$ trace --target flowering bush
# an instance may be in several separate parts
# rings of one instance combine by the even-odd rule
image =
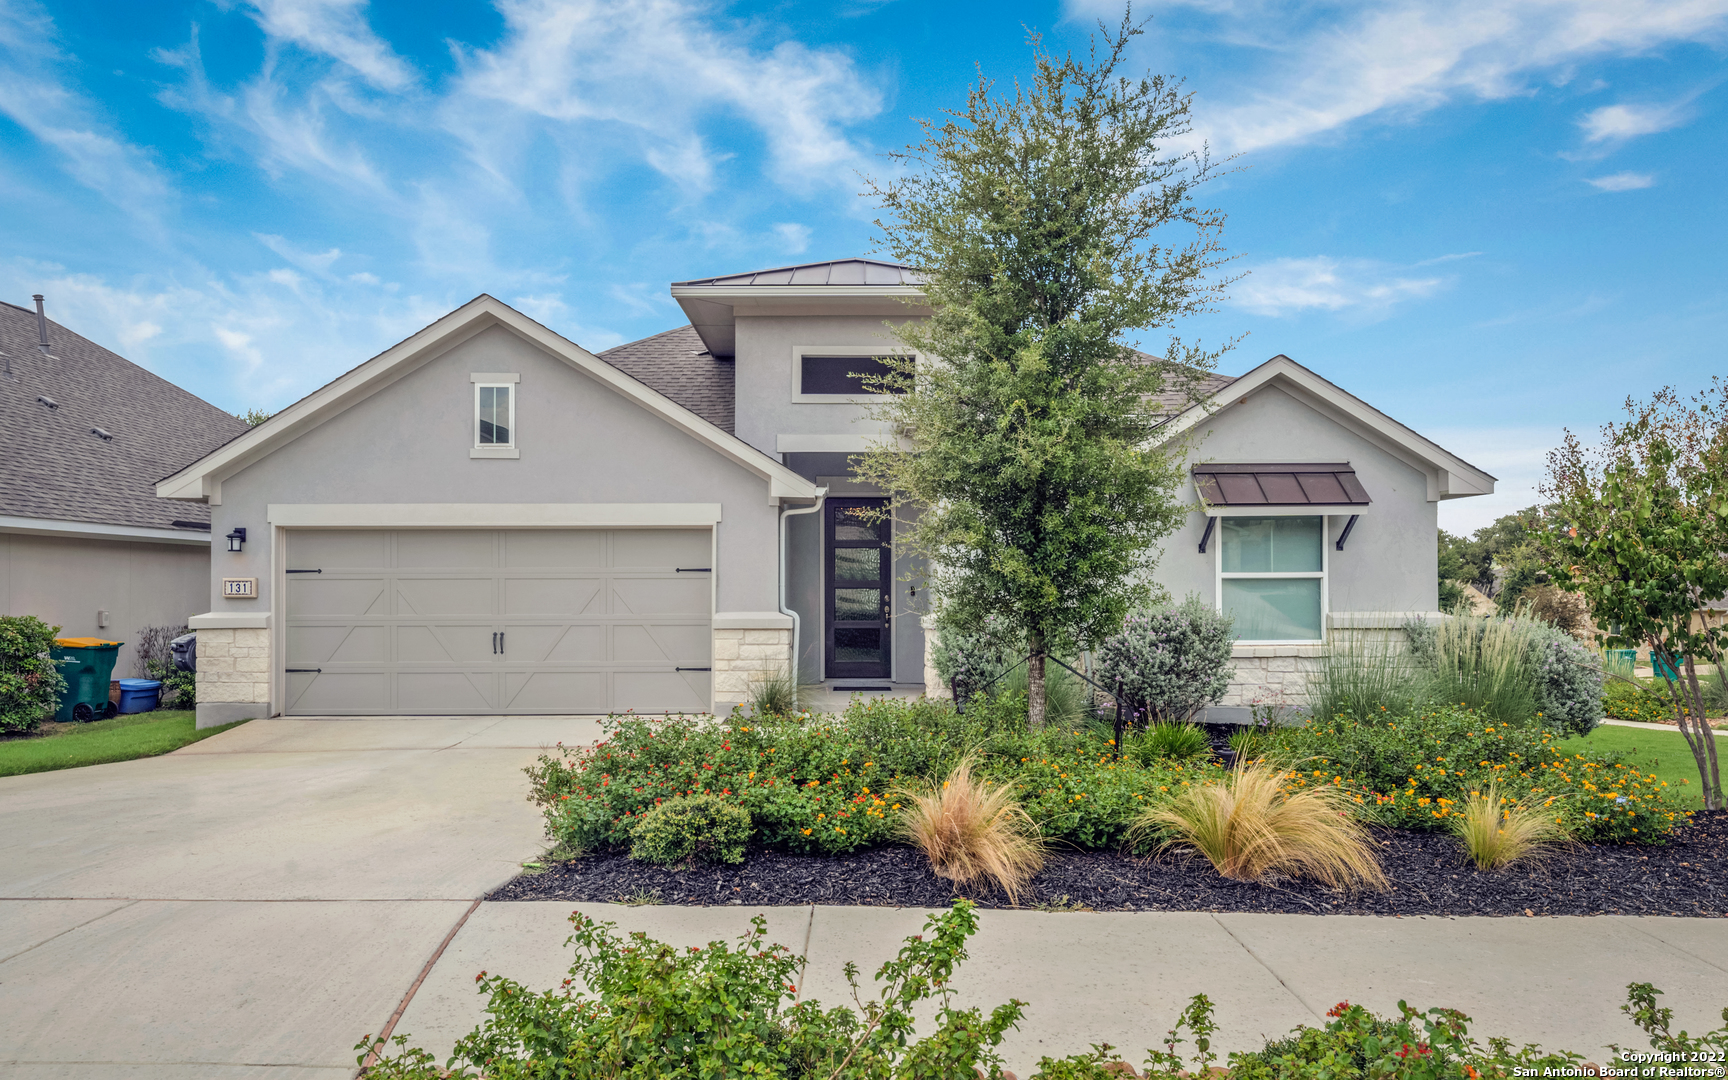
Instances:
[[[1451,707],[1368,723],[1342,717],[1277,732],[1279,756],[1293,765],[1293,785],[1334,784],[1352,789],[1365,811],[1392,826],[1417,830],[1446,828],[1464,800],[1495,785],[1511,806],[1540,806],[1555,817],[1573,839],[1602,842],[1659,842],[1689,815],[1666,783],[1628,766],[1612,755],[1594,760],[1564,754],[1552,745],[1557,736],[1537,725],[1500,725],[1470,710]]]
[[[1666,722],[1675,719],[1675,707],[1673,697],[1665,691],[1640,683],[1619,678],[1608,679],[1604,687],[1601,702],[1601,710],[1607,718],[1643,722]]]
[[[53,712],[65,687],[65,681],[50,651],[59,627],[49,626],[33,616],[0,616],[0,733],[32,731],[43,718]]]
[[[1155,720],[1188,721],[1200,708],[1220,701],[1234,672],[1229,663],[1233,642],[1230,619],[1192,595],[1179,605],[1163,607],[1127,618],[1120,633],[1104,642],[1098,651],[1098,668],[1106,686],[1120,686],[1124,697],[1138,707],[1148,709]]]
[[[1116,759],[1107,737],[1086,728],[1027,730],[1024,714],[971,708],[961,716],[946,701],[856,700],[842,716],[763,721],[735,715],[726,723],[701,718],[620,716],[604,721],[606,738],[591,748],[561,748],[529,768],[533,799],[547,809],[549,833],[569,850],[627,845],[639,817],[670,799],[696,794],[713,795],[747,810],[753,822],[753,842],[799,853],[841,854],[891,843],[896,837],[899,802],[888,793],[913,780],[941,780],[968,751],[976,753],[980,777],[1012,785],[1043,837],[1091,849],[1120,844],[1139,809],[1172,789],[1222,772],[1215,765],[1153,761],[1145,765]]]

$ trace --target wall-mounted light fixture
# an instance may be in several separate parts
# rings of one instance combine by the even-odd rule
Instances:
[[[233,552],[241,552],[248,533],[244,527],[237,527],[225,536],[228,542],[228,551]]]

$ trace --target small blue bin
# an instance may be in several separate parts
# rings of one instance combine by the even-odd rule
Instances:
[[[118,680],[120,687],[119,713],[124,714],[140,713],[156,709],[160,700],[161,682],[156,680],[128,678]]]

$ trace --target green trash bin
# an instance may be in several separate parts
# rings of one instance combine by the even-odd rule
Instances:
[[[110,682],[119,649],[123,643],[96,638],[57,638],[51,655],[61,663],[60,671],[67,684],[54,718],[58,722],[85,722],[114,716],[118,709],[109,699]]]

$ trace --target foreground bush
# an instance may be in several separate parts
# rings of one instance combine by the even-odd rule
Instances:
[[[900,811],[903,836],[927,857],[936,875],[964,885],[988,879],[1017,904],[1019,893],[1044,864],[1044,845],[1032,821],[1014,799],[1011,785],[982,783],[973,776],[971,759],[964,759],[939,786],[934,781],[915,783],[896,795],[905,804]]]
[[[0,734],[34,730],[43,718],[53,713],[65,688],[65,681],[50,651],[59,627],[49,626],[33,616],[0,616]]]
[[[1127,617],[1121,632],[1105,641],[1098,651],[1098,674],[1106,686],[1119,688],[1125,700],[1157,721],[1185,723],[1206,706],[1218,703],[1227,689],[1234,670],[1230,664],[1233,643],[1232,620],[1192,594],[1181,604],[1162,607]]]
[[[1511,805],[1542,809],[1574,839],[1587,842],[1658,842],[1689,816],[1678,795],[1653,776],[1643,774],[1611,755],[1593,759],[1563,754],[1552,745],[1557,736],[1535,724],[1499,724],[1469,710],[1452,707],[1395,715],[1388,713],[1373,722],[1341,717],[1274,731],[1277,755],[1299,768],[1304,786],[1340,786],[1361,797],[1366,810],[1386,825],[1417,830],[1447,829],[1464,800],[1495,785]]]
[[[1355,808],[1343,789],[1323,787],[1289,789],[1285,771],[1267,764],[1242,764],[1223,782],[1191,786],[1167,803],[1144,810],[1135,828],[1164,837],[1160,847],[1182,847],[1203,855],[1225,878],[1257,882],[1274,873],[1317,880],[1337,889],[1385,888],[1387,882],[1367,833],[1352,812]]]
[[[719,941],[681,951],[636,932],[620,938],[610,925],[573,913],[575,960],[562,987],[537,993],[504,977],[481,974],[476,981],[488,1000],[485,1022],[457,1042],[446,1067],[399,1035],[392,1048],[368,1035],[354,1048],[369,1080],[674,1080],[742,1076],[820,1080],[961,1080],[1002,1077],[999,1045],[1023,1015],[1024,1003],[1012,1000],[989,1011],[957,1007],[950,988],[978,919],[964,900],[929,921],[875,976],[881,990],[867,999],[852,964],[845,965],[856,1009],[793,1001],[804,962],[767,939],[761,916],[735,947]],[[1227,1067],[1215,1066],[1213,1005],[1197,994],[1158,1048],[1147,1052],[1144,1077],[1179,1080],[1210,1070],[1221,1080],[1495,1080],[1542,1074],[1544,1068],[1576,1070],[1582,1055],[1470,1038],[1466,1015],[1443,1007],[1421,1012],[1400,1001],[1397,1018],[1384,1018],[1344,1001],[1331,1008],[1323,1027],[1303,1026],[1253,1052],[1230,1054]],[[1666,1053],[1713,1053],[1728,1046],[1728,1027],[1698,1037],[1670,1033],[1671,1013],[1655,1006],[1655,988],[1631,983],[1625,1012],[1648,1034],[1652,1049]],[[1041,1060],[1030,1080],[1116,1080],[1135,1071],[1106,1045],[1087,1053]],[[914,1008],[932,1018],[929,1033],[919,1037]]]

